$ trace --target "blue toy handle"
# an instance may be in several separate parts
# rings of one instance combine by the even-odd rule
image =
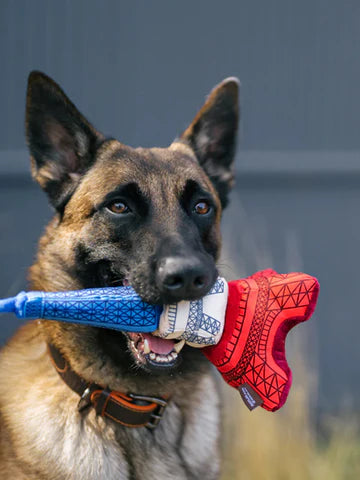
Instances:
[[[5,313],[9,312],[14,313],[16,312],[15,302],[16,304],[16,297],[9,297],[11,298],[4,299],[0,299],[0,313]]]
[[[43,292],[39,291],[25,292],[20,292],[16,297],[0,300],[0,312],[14,312],[19,318],[56,320],[67,322],[133,332],[154,332],[158,327],[162,307],[158,305],[150,305],[144,302],[136,293],[132,287],[107,287],[74,291],[58,292]]]

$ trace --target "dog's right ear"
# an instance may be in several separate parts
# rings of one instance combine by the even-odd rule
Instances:
[[[34,71],[29,76],[28,83],[26,109],[26,135],[31,157],[31,173],[48,195],[51,203],[58,210],[62,209],[74,191],[82,174],[87,170],[93,161],[96,148],[103,139],[102,135],[97,132],[76,108],[57,84],[43,73]]]

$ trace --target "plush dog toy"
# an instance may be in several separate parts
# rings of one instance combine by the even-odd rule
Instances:
[[[0,312],[12,312],[21,318],[42,318],[135,332],[150,332],[164,338],[183,339],[192,347],[203,347],[203,352],[220,372],[227,383],[238,389],[246,405],[251,409],[259,405],[268,410],[275,411],[285,403],[291,384],[291,371],[285,358],[285,340],[288,332],[295,325],[308,319],[315,309],[319,288],[318,282],[314,277],[301,273],[279,274],[272,270],[264,270],[244,279],[228,282],[219,277],[208,294],[199,301],[185,301],[163,307],[145,304],[131,287],[123,287],[81,290],[72,292],[22,292],[15,297],[0,301]]]
[[[285,342],[287,334],[295,325],[310,318],[315,308],[319,290],[319,282],[313,277],[301,273],[279,274],[272,270],[265,270],[243,280],[229,282],[229,294],[224,331],[220,341],[217,345],[203,350],[208,359],[216,366],[227,383],[238,389],[245,403],[251,410],[260,404],[265,410],[276,411],[285,403],[292,383],[292,373],[285,357]]]

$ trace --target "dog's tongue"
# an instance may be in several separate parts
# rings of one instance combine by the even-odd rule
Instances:
[[[164,355],[168,354],[173,351],[174,345],[174,341],[172,340],[163,339],[158,337],[156,337],[150,334],[143,333],[144,339],[145,337],[148,341],[149,345],[151,351],[155,353]]]

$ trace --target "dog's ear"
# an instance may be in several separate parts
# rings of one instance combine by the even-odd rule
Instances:
[[[193,121],[187,129],[181,134],[180,140],[189,144],[195,153],[200,164],[209,176],[218,192],[223,208],[227,203],[228,193],[232,186],[234,181],[233,164],[236,146],[237,131],[239,118],[239,88],[240,82],[236,77],[231,77],[226,79],[214,88],[207,99],[204,105],[195,117]]]
[[[81,176],[92,163],[96,149],[103,138],[80,113],[57,84],[43,73],[34,71],[29,76],[28,82],[26,112],[26,135],[31,157],[31,167],[33,176],[47,193],[51,202],[56,209],[61,210],[75,189]]]

